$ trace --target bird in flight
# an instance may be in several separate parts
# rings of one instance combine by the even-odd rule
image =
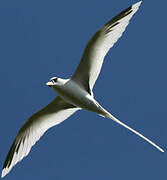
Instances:
[[[96,113],[104,117],[111,119],[117,123],[128,129],[145,140],[163,153],[165,151],[149,139],[144,136],[138,132],[117,119],[110,113],[101,106],[95,99],[92,90],[100,72],[105,56],[109,50],[114,44],[122,35],[126,28],[129,22],[132,17],[137,11],[142,2],[140,1],[126,9],[112,19],[107,23],[99,30],[93,36],[88,42],[80,62],[75,72],[70,79],[64,79],[55,77],[51,78],[49,82],[46,83],[46,85],[52,88],[58,95],[53,101],[41,110],[31,116],[20,129],[9,151],[4,164],[1,177],[4,177],[13,167],[17,163],[27,156],[33,146],[48,129],[62,122],[74,113],[79,110],[85,109]]]

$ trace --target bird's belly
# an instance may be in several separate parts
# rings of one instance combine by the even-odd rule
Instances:
[[[57,87],[55,90],[59,95],[60,96],[67,102],[74,105],[75,106],[91,111],[98,113],[100,113],[99,105],[98,104],[90,94],[79,86],[78,84],[71,82],[73,83],[66,84],[66,85],[62,87],[57,89]]]

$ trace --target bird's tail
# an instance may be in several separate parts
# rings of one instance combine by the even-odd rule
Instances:
[[[145,140],[159,150],[159,151],[163,152],[165,151],[149,139],[148,138],[144,136],[140,133],[128,126],[116,118],[108,112],[105,110],[104,109],[105,113],[105,117],[112,119],[112,120],[126,128],[137,135]]]

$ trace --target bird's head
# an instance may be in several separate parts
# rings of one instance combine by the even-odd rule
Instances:
[[[60,78],[54,77],[52,77],[49,82],[46,83],[47,86],[51,87],[55,87],[64,85],[67,81],[68,80]]]

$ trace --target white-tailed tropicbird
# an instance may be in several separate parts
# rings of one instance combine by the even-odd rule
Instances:
[[[17,163],[23,159],[23,157],[27,156],[31,148],[48,129],[62,122],[70,116],[75,112],[79,110],[84,109],[94,112],[104,117],[109,118],[128,129],[142,138],[151,144],[155,147],[162,152],[165,152],[160,147],[144,136],[130,127],[121,122],[101,106],[94,98],[92,90],[98,76],[100,72],[103,62],[105,56],[109,50],[120,37],[128,25],[131,18],[135,14],[139,7],[142,1],[140,1],[123,11],[112,19],[99,30],[95,34],[89,41],[86,47],[79,65],[77,69],[71,78],[72,79],[63,79],[55,77],[51,78],[47,85],[52,88],[58,95],[51,103],[38,112],[32,115],[26,122],[19,131],[9,151],[3,167],[2,174],[3,178],[13,167]]]

